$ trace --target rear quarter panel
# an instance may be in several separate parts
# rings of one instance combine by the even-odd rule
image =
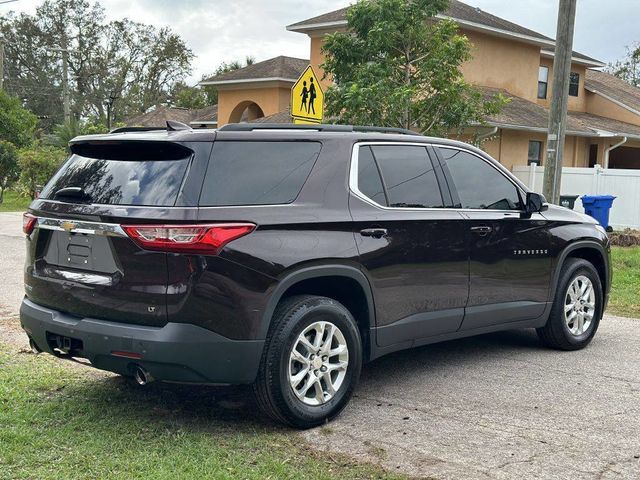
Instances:
[[[343,264],[356,265],[358,256],[348,207],[347,172],[351,142],[320,138],[323,145],[316,163],[296,200],[292,204],[280,205],[217,207],[199,207],[197,215],[198,222],[251,222],[257,225],[255,232],[229,243],[217,257],[169,255],[169,285],[167,297],[169,320],[198,324],[233,339],[256,339],[264,335],[263,314],[279,282],[289,274],[299,269],[316,264]],[[246,138],[246,135],[236,133],[225,137],[234,140]]]

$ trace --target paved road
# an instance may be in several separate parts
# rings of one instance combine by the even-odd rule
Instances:
[[[505,332],[431,346],[382,358],[366,367],[355,399],[344,413],[327,428],[306,432],[305,437],[319,448],[348,453],[360,458],[376,459],[390,469],[400,469],[414,475],[461,479],[529,479],[533,478],[590,479],[640,478],[640,356],[638,352],[640,320],[606,317],[593,343],[584,351],[564,353],[541,348],[533,331]]]
[[[10,316],[17,315],[17,307],[22,299],[24,290],[23,283],[23,273],[25,249],[25,240],[22,231],[22,213],[0,213],[0,318]]]
[[[507,332],[431,346],[387,356],[365,367],[357,395],[342,415],[329,425],[302,434],[313,446],[380,463],[391,470],[440,479],[528,479],[535,478],[580,479],[640,479],[640,320],[609,317],[605,317],[594,343],[584,351],[568,353],[552,351],[540,347],[533,331]],[[0,214],[0,311],[5,316],[15,315],[22,292],[24,241],[20,232],[21,215]]]

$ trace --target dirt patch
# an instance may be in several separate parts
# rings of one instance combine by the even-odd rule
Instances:
[[[19,317],[0,318],[0,343],[3,343],[19,349],[28,349],[29,347],[27,336],[20,326]]]
[[[613,232],[609,234],[612,245],[616,246],[627,247],[636,246],[640,246],[640,231],[636,230],[627,229],[620,232]]]

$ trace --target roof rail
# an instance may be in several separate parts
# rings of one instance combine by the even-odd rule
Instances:
[[[421,134],[408,130],[399,128],[387,127],[363,126],[359,126],[332,124],[290,124],[268,123],[235,123],[222,126],[217,130],[222,131],[228,131],[245,132],[259,130],[294,130],[311,131],[334,132],[362,132],[387,133],[413,135],[419,135]]]
[[[153,127],[131,126],[126,126],[124,127],[119,127],[114,129],[109,132],[111,134],[119,133],[136,132],[157,131],[162,130],[166,130],[166,127]]]
[[[258,130],[301,130],[322,131],[345,132],[349,132],[353,131],[352,127],[343,125],[315,124],[292,124],[270,123],[233,123],[231,124],[227,124],[217,129],[220,131],[244,131],[242,132]]]
[[[416,135],[421,136],[421,134],[407,129],[392,127],[363,126],[353,126],[353,131],[358,132],[388,133],[410,135]]]

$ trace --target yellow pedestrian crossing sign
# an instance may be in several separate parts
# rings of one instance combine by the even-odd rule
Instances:
[[[317,76],[311,66],[309,65],[291,89],[291,115],[294,119],[294,123],[321,123],[324,115],[324,94]]]

